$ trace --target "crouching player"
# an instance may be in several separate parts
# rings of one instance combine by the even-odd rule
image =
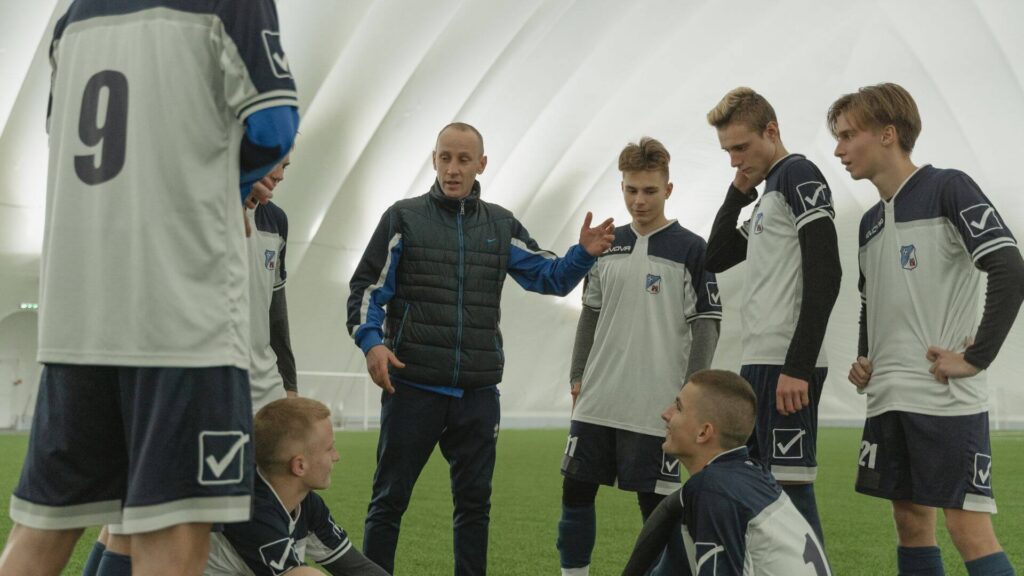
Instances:
[[[658,557],[680,519],[689,567],[693,575],[738,576],[828,576],[832,574],[822,546],[815,532],[768,472],[750,460],[745,443],[755,425],[755,395],[750,385],[736,373],[720,370],[703,370],[694,374],[662,415],[667,427],[664,449],[667,454],[675,455],[691,475],[682,489],[664,499],[645,524],[623,574],[641,576]]]
[[[210,554],[204,576],[268,575],[314,576],[322,573],[304,564],[307,555],[334,576],[386,576],[386,572],[364,557],[351,543],[343,529],[336,524],[323,500],[313,491],[327,488],[331,482],[331,471],[339,456],[335,448],[329,410],[322,403],[306,398],[285,398],[270,403],[257,413],[253,423],[257,472],[255,483],[253,517],[248,522],[225,525],[223,531],[212,534]]]

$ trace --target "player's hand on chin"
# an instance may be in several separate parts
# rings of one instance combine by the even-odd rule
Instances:
[[[733,186],[741,192],[749,196],[756,198],[757,194],[755,188],[759,183],[763,181],[763,176],[758,177],[758,176],[751,177],[748,173],[743,172],[738,169],[734,178]]]
[[[804,380],[792,377],[785,374],[780,374],[777,386],[776,397],[776,408],[779,413],[783,415],[792,415],[810,404],[808,388],[808,382]]]

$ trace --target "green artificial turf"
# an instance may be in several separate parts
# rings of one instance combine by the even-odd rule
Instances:
[[[489,560],[489,573],[498,576],[558,575],[559,565],[555,543],[560,507],[561,476],[558,471],[566,436],[563,430],[503,430],[500,436],[492,502]],[[860,436],[860,430],[827,428],[821,431],[818,448],[820,468],[816,491],[826,537],[826,548],[836,575],[858,575],[895,574],[895,534],[887,502],[855,494],[853,487]],[[411,576],[448,575],[452,573],[451,506],[447,466],[437,450],[417,483],[412,503],[404,519],[396,563],[397,574]],[[377,432],[338,432],[337,445],[342,458],[335,468],[332,488],[322,493],[338,522],[346,528],[358,547],[362,539],[362,522],[371,490]],[[1024,482],[1024,433],[992,433],[996,495],[1000,513],[994,517],[996,532],[1019,573],[1024,565]],[[641,525],[635,495],[606,487],[599,492],[597,544],[590,573],[594,576],[619,575]],[[26,435],[0,435],[0,493],[3,497],[3,509],[0,513],[0,540],[5,541],[11,525],[6,513],[9,496],[15,485],[27,445]],[[967,574],[940,522],[939,537],[948,576]],[[65,573],[78,574],[97,531],[86,531]]]

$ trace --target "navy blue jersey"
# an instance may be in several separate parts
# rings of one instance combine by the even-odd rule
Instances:
[[[685,483],[680,493],[683,509],[683,538],[693,576],[830,576],[831,572],[822,547],[812,529],[768,472],[750,460],[746,447],[739,447],[718,455]]]
[[[307,556],[322,565],[330,564],[343,556],[352,546],[346,533],[333,519],[323,500],[314,492],[310,492],[293,515],[288,512],[264,477],[258,473],[255,485],[254,503],[252,519],[248,522],[225,525],[223,532],[212,534],[209,560],[204,575],[209,576],[232,576],[240,574],[253,574],[257,576],[276,576],[303,565]]]

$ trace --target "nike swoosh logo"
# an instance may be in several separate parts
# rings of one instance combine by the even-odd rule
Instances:
[[[978,475],[982,483],[987,483],[989,478],[991,474],[991,463],[986,470],[979,470]]]
[[[292,546],[292,541],[293,540],[289,539],[285,547],[284,551],[279,560],[273,561],[273,560],[269,563],[272,568],[276,570],[280,570],[286,565]]]
[[[984,229],[988,220],[994,212],[994,207],[990,207],[986,209],[981,218],[980,221],[971,221],[970,225],[980,230]]]
[[[807,202],[812,205],[816,205],[819,197],[822,191],[826,188],[826,184],[822,184],[817,187],[812,197],[808,197],[806,196],[804,197]]]
[[[787,454],[790,449],[799,441],[802,436],[806,434],[806,430],[802,430],[786,444],[780,443],[782,442],[776,444],[781,454]]]
[[[290,67],[286,56],[280,54],[274,53],[272,56],[274,61],[277,66],[286,72],[290,73]]]
[[[220,478],[233,459],[242,448],[251,438],[246,434],[239,438],[224,457],[219,460],[212,455],[208,455],[205,460],[211,471],[217,478]]]

